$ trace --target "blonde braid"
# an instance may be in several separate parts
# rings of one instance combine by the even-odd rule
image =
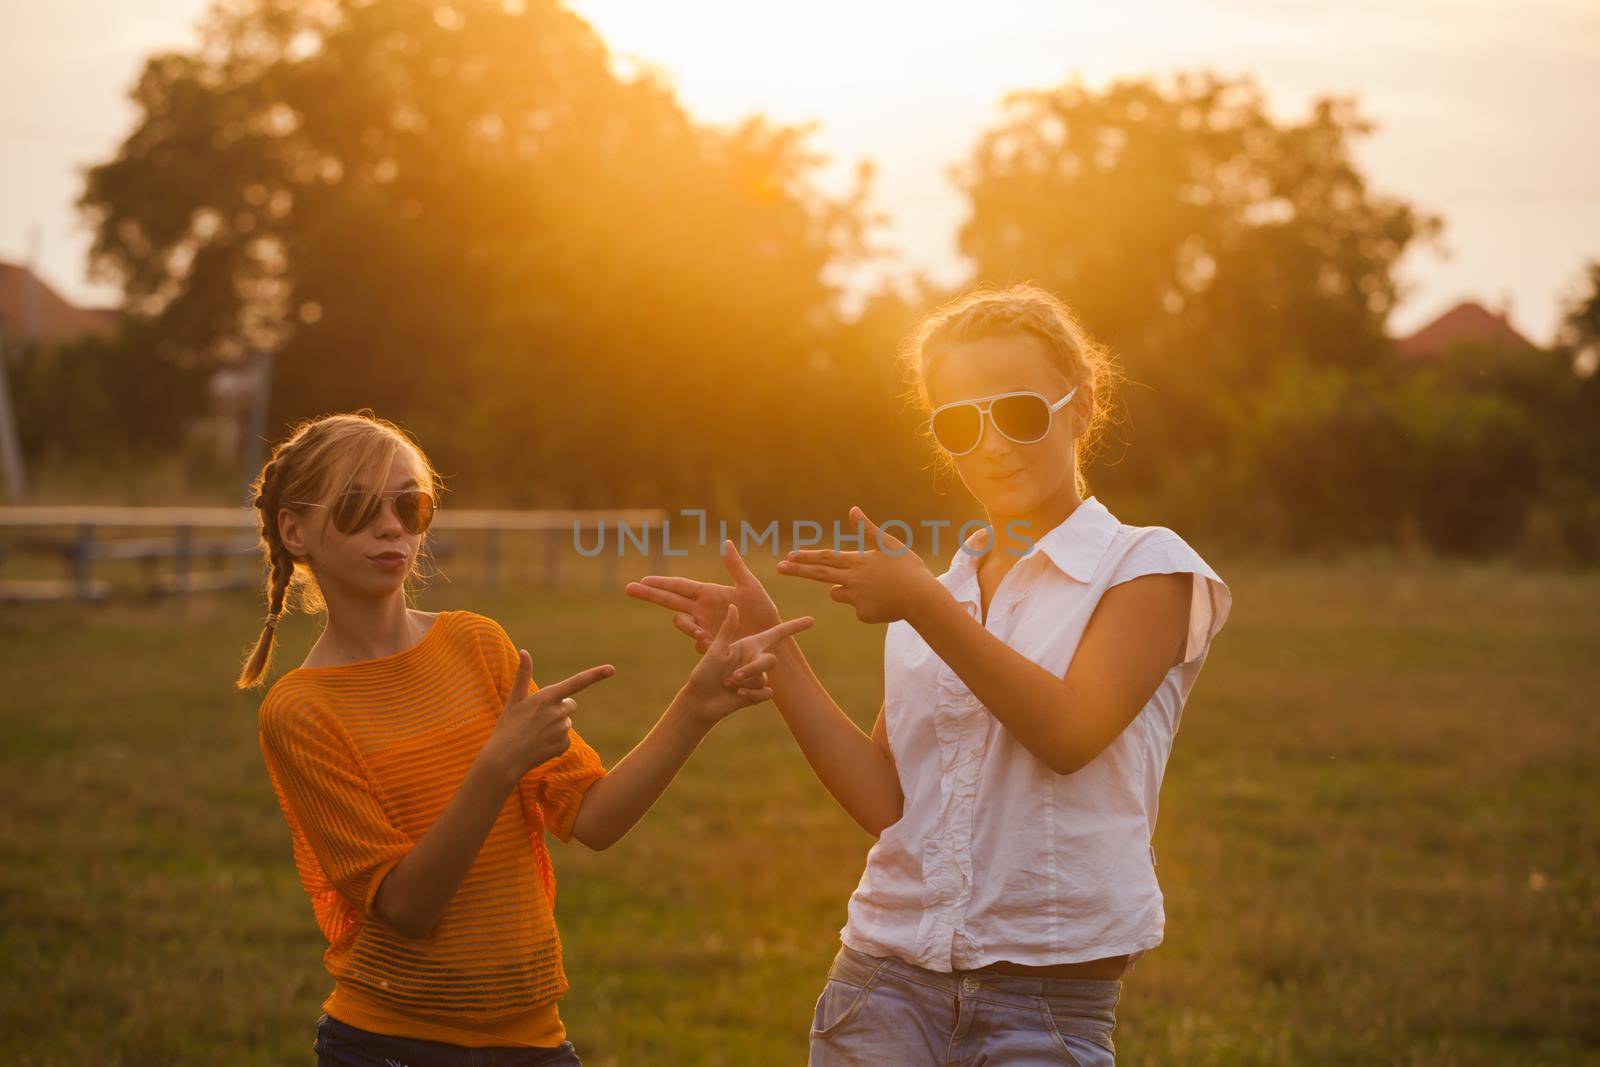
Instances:
[[[248,653],[235,685],[242,690],[259,684],[266,672],[274,649],[278,625],[291,608],[312,615],[328,607],[316,579],[316,562],[310,553],[298,559],[283,542],[277,521],[285,505],[298,511],[300,503],[347,489],[358,472],[369,469],[380,479],[385,478],[395,459],[403,450],[416,470],[418,480],[431,492],[441,479],[413,438],[398,426],[364,411],[327,415],[297,423],[273,451],[252,486],[251,502],[259,513],[259,541],[266,565],[265,592],[269,610],[257,641]],[[328,518],[324,513],[321,528],[326,531]]]
[[[276,524],[277,493],[276,477],[284,453],[282,449],[264,467],[258,481],[253,503],[260,515],[260,541],[268,557],[270,567],[266,582],[269,611],[261,634],[236,683],[236,688],[245,689],[258,685],[265,674],[275,645],[277,625],[286,611],[287,594],[294,575],[295,559],[280,539]]]

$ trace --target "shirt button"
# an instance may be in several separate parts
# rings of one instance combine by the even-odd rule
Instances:
[[[963,976],[961,987],[963,992],[967,994],[972,994],[978,992],[980,985],[980,981],[971,975]]]

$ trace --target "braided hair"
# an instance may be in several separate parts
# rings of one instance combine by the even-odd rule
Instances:
[[[434,486],[440,479],[415,440],[399,426],[363,411],[331,415],[299,423],[276,448],[252,485],[252,503],[259,515],[259,541],[267,566],[265,584],[268,611],[262,629],[235,682],[236,688],[247,689],[260,684],[269,666],[279,623],[294,600],[308,613],[320,612],[325,605],[309,562],[296,557],[283,542],[276,517],[286,501],[316,500],[348,488],[357,471],[372,463],[386,470],[400,450],[409,451],[422,478]]]

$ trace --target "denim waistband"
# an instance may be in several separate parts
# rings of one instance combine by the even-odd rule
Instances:
[[[1115,1009],[1120,999],[1123,980],[1019,976],[969,971],[938,972],[892,957],[883,957],[864,953],[841,944],[827,976],[857,986],[865,986],[882,972],[957,996],[993,995],[1043,998],[1075,1018],[1086,1032],[1109,1031],[1114,1025]]]
[[[318,1020],[314,1050],[336,1059],[341,1063],[347,1062],[339,1053],[358,1049],[362,1062],[382,1056],[385,1063],[425,1067],[534,1067],[541,1064],[574,1064],[578,1062],[574,1047],[570,1041],[551,1047],[482,1046],[472,1047],[420,1038],[389,1035],[367,1030],[341,1021],[324,1012]]]

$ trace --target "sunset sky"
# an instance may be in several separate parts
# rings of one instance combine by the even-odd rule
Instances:
[[[1538,342],[1551,338],[1560,297],[1575,285],[1583,260],[1600,257],[1600,7],[1594,0],[1409,0],[1344,2],[1123,0],[1122,4],[993,0],[987,3],[700,0],[578,0],[573,4],[623,57],[664,70],[696,116],[721,123],[758,110],[780,120],[819,122],[815,144],[834,158],[839,181],[863,155],[878,163],[877,207],[891,215],[897,270],[921,269],[946,282],[963,276],[954,241],[963,203],[947,179],[948,166],[965,155],[1007,90],[1057,84],[1075,75],[1094,86],[1110,79],[1204,68],[1257,77],[1279,117],[1298,116],[1319,92],[1355,93],[1381,128],[1358,152],[1375,186],[1445,216],[1445,254],[1418,252],[1403,267],[1413,290],[1392,324],[1403,333],[1469,295],[1497,308],[1509,300],[1513,324]],[[85,278],[86,232],[71,206],[79,190],[78,167],[108,157],[133,117],[124,95],[151,50],[186,46],[206,0],[13,0],[0,15],[0,259],[24,260],[37,226],[42,274],[70,298],[89,303],[113,302],[116,293]]]

